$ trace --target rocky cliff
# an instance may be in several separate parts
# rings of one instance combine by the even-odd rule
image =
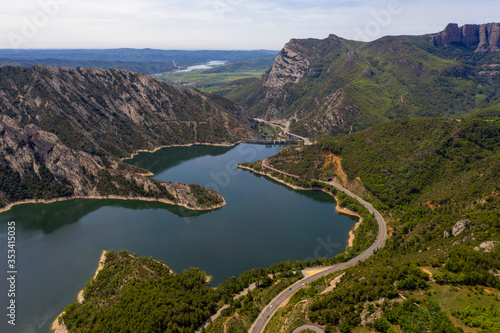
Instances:
[[[455,23],[450,23],[443,31],[430,37],[431,43],[437,46],[440,46],[452,43],[469,44],[477,44],[476,52],[483,52],[496,51],[500,50],[500,23],[492,23],[480,25],[472,24],[468,24],[460,27]]]
[[[500,114],[498,108],[500,97],[497,93],[500,85],[500,53],[482,51],[493,51],[499,48],[499,23],[484,25],[468,25],[460,28],[456,25],[449,25],[441,34],[420,36],[387,36],[367,43],[348,40],[332,35],[324,39],[293,39],[285,45],[276,58],[273,67],[259,79],[233,82],[223,94],[248,108],[248,112],[253,116],[270,120],[287,119],[291,121],[290,132],[311,138],[319,134],[339,134],[362,130],[375,124],[402,117],[419,117],[466,116],[471,113],[480,112],[493,116]]]
[[[124,164],[120,159],[139,149],[152,149],[163,145],[197,143],[231,143],[252,136],[251,122],[245,112],[234,103],[217,96],[212,96],[193,90],[180,90],[145,75],[119,70],[52,68],[37,66],[32,68],[10,67],[0,67],[0,207],[12,202],[30,199],[48,199],[77,196],[114,196],[158,199],[192,208],[208,208],[222,205],[225,201],[219,194],[196,185],[175,184],[160,182],[143,176],[146,171]]]

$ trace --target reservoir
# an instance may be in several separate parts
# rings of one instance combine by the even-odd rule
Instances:
[[[281,147],[249,144],[240,144],[234,147],[199,146],[166,148],[153,153],[142,153],[127,162],[151,171],[156,179],[173,182],[196,183],[219,191],[228,203],[224,208],[208,212],[198,212],[159,203],[115,200],[72,200],[47,204],[29,204],[17,206],[0,215],[0,266],[2,277],[0,281],[0,293],[1,309],[0,332],[49,332],[51,323],[68,304],[76,301],[76,295],[93,276],[102,250],[127,250],[140,256],[153,257],[164,262],[176,272],[192,267],[198,267],[213,277],[211,285],[215,287],[222,281],[251,269],[289,260],[302,260],[333,256],[344,251],[347,244],[348,232],[355,225],[356,219],[335,213],[335,200],[327,194],[316,191],[296,191],[262,176],[235,167],[238,162],[251,162],[276,154]],[[7,324],[8,289],[7,276],[7,237],[9,220],[16,222],[16,327]]]

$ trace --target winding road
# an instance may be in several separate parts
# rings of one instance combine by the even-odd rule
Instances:
[[[309,330],[313,331],[317,333],[325,333],[325,330],[319,327],[312,325],[304,325],[295,329],[292,333],[299,333],[304,331]]]
[[[292,296],[297,291],[304,286],[324,276],[341,270],[350,267],[354,266],[361,261],[365,260],[373,255],[375,250],[383,247],[387,236],[387,229],[385,221],[382,216],[372,205],[334,181],[330,182],[324,182],[345,193],[359,202],[374,215],[378,223],[379,231],[375,241],[366,251],[354,258],[346,262],[328,267],[322,267],[323,270],[311,276],[308,276],[297,282],[287,289],[283,291],[269,303],[260,314],[248,332],[252,333],[263,333],[266,326],[279,307],[286,303]],[[273,168],[269,168],[275,171],[282,172]],[[268,167],[267,163],[263,163],[264,166]]]

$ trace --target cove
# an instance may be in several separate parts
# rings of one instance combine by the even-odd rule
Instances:
[[[0,258],[2,274],[6,275],[7,233],[7,222],[16,221],[16,258],[18,268],[16,298],[17,311],[15,331],[7,323],[5,313],[0,323],[0,332],[49,332],[50,324],[65,307],[76,300],[76,295],[93,276],[102,250],[117,250],[126,249],[141,256],[150,256],[163,261],[176,272],[192,267],[198,267],[213,277],[212,286],[252,268],[268,266],[280,261],[309,259],[319,256],[333,256],[343,251],[347,245],[348,233],[356,221],[353,217],[336,214],[334,199],[325,193],[314,191],[296,191],[262,176],[236,168],[237,163],[254,161],[276,154],[281,148],[250,144],[240,144],[234,147],[199,146],[166,148],[153,153],[141,153],[127,162],[152,171],[157,179],[174,182],[195,183],[215,189],[223,195],[227,202],[226,206],[215,211],[198,212],[159,203],[113,200],[73,200],[48,204],[29,204],[17,206],[0,215],[0,252],[6,258]],[[7,298],[7,282],[4,276],[0,281],[0,301],[5,305]]]

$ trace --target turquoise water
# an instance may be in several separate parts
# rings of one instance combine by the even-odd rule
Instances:
[[[347,245],[348,233],[355,223],[353,218],[335,213],[334,199],[321,192],[296,191],[261,176],[236,168],[236,163],[266,158],[277,153],[280,148],[260,145],[242,144],[235,147],[220,147],[202,146],[167,148],[152,154],[142,153],[128,162],[152,171],[157,179],[175,182],[196,183],[218,190],[227,201],[227,205],[219,210],[207,212],[197,212],[158,203],[114,200],[74,200],[49,204],[30,204],[18,206],[0,215],[0,253],[6,258],[0,258],[3,277],[0,283],[0,297],[4,310],[7,305],[6,261],[7,251],[6,242],[8,221],[15,221],[17,238],[16,327],[7,325],[6,314],[1,315],[0,332],[48,332],[52,321],[70,303],[76,301],[76,295],[94,274],[102,250],[117,250],[126,249],[141,256],[152,256],[163,261],[176,272],[191,267],[199,267],[213,277],[213,286],[232,276],[236,276],[247,270],[287,260],[301,260],[324,256],[332,256],[343,251]]]

